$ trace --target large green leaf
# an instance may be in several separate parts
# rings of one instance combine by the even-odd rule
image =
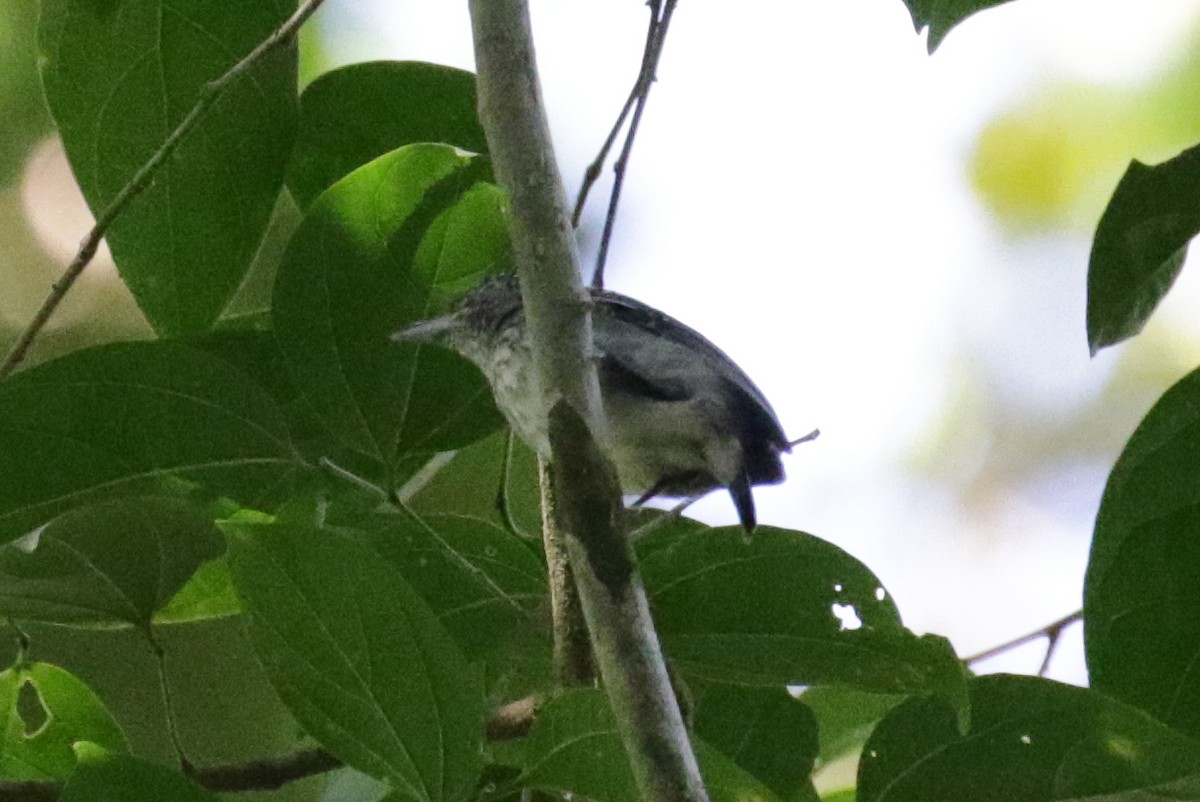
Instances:
[[[184,5],[155,0],[122,0],[118,3],[44,0],[39,39],[44,89],[69,159],[89,205],[98,215],[165,141],[210,84],[254,48],[294,10],[294,1],[195,0]],[[226,91],[144,191],[109,230],[108,239],[121,274],[156,330],[165,335],[208,329],[239,286],[255,254],[282,185],[296,124],[296,54],[291,46],[269,56]]]
[[[527,445],[504,430],[457,451],[449,462],[430,479],[410,501],[411,507],[422,512],[452,512],[476,516],[503,523],[497,507],[497,497],[504,479],[504,498],[509,520],[521,535],[539,541],[542,524],[536,455]],[[511,453],[507,447],[511,437]]]
[[[799,699],[815,714],[820,736],[820,747],[817,759],[818,767],[826,765],[842,757],[859,751],[868,738],[876,723],[892,708],[907,697],[901,695],[872,693],[851,688],[835,686],[820,686],[805,689]]]
[[[274,333],[268,330],[235,330],[212,332],[186,341],[188,345],[218,357],[250,375],[280,406],[286,419],[292,442],[308,461],[315,465],[327,461],[361,479],[378,485],[381,493],[386,474],[381,466],[341,444],[321,422],[308,399],[297,386],[285,361],[283,349]],[[331,488],[332,482],[325,482],[324,487]],[[347,489],[343,480],[340,489]]]
[[[255,647],[279,696],[310,734],[349,765],[386,781],[412,799],[436,802],[466,799],[476,782],[482,762],[483,701],[478,678],[430,608],[397,571],[367,546],[333,533],[299,525],[255,525],[230,522],[231,565],[239,595],[248,614]]]
[[[109,496],[156,493],[181,477],[248,504],[259,501],[302,464],[291,445],[282,413],[270,397],[230,364],[187,347],[164,342],[117,343],[79,351],[19,373],[0,384],[0,542],[21,535],[65,510]]]
[[[0,615],[59,624],[109,624],[120,622],[148,629],[152,615],[182,587],[202,563],[219,555],[225,546],[210,517],[180,499],[143,497],[109,501],[68,512],[51,521],[31,538],[0,546]]]
[[[551,649],[547,631],[548,583],[545,565],[538,546],[525,541],[491,522],[459,515],[393,516],[383,527],[373,527],[368,537],[371,546],[393,565],[426,600],[469,659],[484,666],[489,701],[497,705],[543,690],[552,682]]]
[[[39,83],[37,71],[36,32],[38,5],[33,3],[0,3],[0,29],[6,32],[0,42],[0,108],[5,109],[0,121],[0,186],[11,186],[17,181],[26,164],[28,153],[51,127]]]
[[[300,123],[294,156],[288,172],[288,184],[301,207],[306,207],[324,190],[355,169],[385,153],[410,143],[433,142],[449,144],[478,154],[487,150],[484,134],[476,116],[475,80],[471,73],[453,68],[420,62],[379,61],[353,64],[325,73],[305,88],[300,100]]]
[[[79,768],[69,779],[57,802],[192,802],[219,802],[218,796],[203,789],[178,771],[124,754],[112,754],[89,742],[75,747],[79,757]]]
[[[810,777],[818,750],[817,722],[811,710],[795,698],[783,687],[770,688],[749,686],[709,685],[695,692],[694,730],[697,735],[784,799],[793,801],[817,799]]]
[[[658,628],[667,654],[681,671],[718,681],[775,686],[787,684],[838,684],[882,692],[936,691],[952,701],[964,702],[963,672],[950,647],[940,638],[919,638],[903,627],[895,606],[878,581],[865,566],[835,546],[805,533],[761,527],[750,540],[737,528],[702,529],[666,527],[639,542],[644,576]]]
[[[411,145],[384,155],[339,181],[315,202],[293,239],[275,284],[274,326],[293,376],[328,429],[346,445],[390,468],[407,455],[457,448],[478,439],[502,424],[485,381],[475,367],[443,348],[393,344],[390,334],[408,323],[444,310],[449,298],[472,286],[487,272],[507,264],[509,248],[499,189],[481,181],[487,175],[486,163],[441,145]]]
[[[1159,165],[1147,166],[1134,159],[1121,179],[1098,224],[1089,261],[1087,315],[1088,342],[1092,353],[1137,334],[1173,283],[1183,265],[1188,243],[1200,230],[1200,146],[1196,146]]]
[[[1200,769],[1200,745],[1134,708],[1115,702],[1092,690],[1063,685],[1039,678],[995,675],[973,679],[969,684],[972,713],[971,730],[960,735],[953,710],[931,697],[916,697],[891,710],[868,741],[860,765],[858,791],[859,802],[1018,802],[1087,799],[1153,800],[1158,786],[1183,783],[1195,791],[1197,784],[1193,777]],[[1191,794],[1163,798],[1197,799]]]
[[[1189,734],[1200,738],[1200,678],[1194,669],[1200,659],[1200,582],[1196,582],[1200,563],[1200,415],[1200,370],[1193,372],[1167,391],[1138,427],[1112,471],[1099,509],[1084,591],[1085,646],[1093,687],[1143,709]]]
[[[370,544],[396,568],[425,599],[468,656],[474,658],[516,637],[518,630],[528,634],[541,630],[538,612],[547,602],[547,577],[544,563],[528,544],[497,525],[479,519],[455,515],[418,516],[397,516],[393,523],[370,533]]]
[[[118,724],[97,696],[77,678],[62,668],[45,663],[34,663],[0,672],[0,711],[4,724],[0,742],[0,777],[12,780],[61,779],[70,774],[77,764],[72,744],[82,740],[98,743],[108,750],[126,751],[128,747]],[[20,698],[23,688],[32,693],[32,703],[38,707],[33,711],[22,706]]]
[[[597,802],[641,802],[615,722],[604,693],[597,690],[571,690],[558,695],[539,708],[535,724],[527,742],[524,771],[519,784],[556,792],[565,792]],[[744,771],[718,750],[694,737],[692,743],[710,799],[714,802],[776,802],[779,798],[766,786]]]
[[[1009,0],[903,0],[909,10],[918,33],[925,28],[929,28],[928,49],[932,54],[953,27],[976,12],[1002,4]]]

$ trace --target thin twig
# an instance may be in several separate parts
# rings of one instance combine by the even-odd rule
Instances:
[[[654,29],[653,36],[644,58],[637,88],[637,100],[621,152],[614,164],[614,181],[598,250],[592,285],[595,289],[604,289],[604,271],[622,189],[633,146],[652,85],[656,79],[657,66],[664,46],[669,25],[677,0],[666,0]],[[653,0],[651,6],[653,15],[659,6],[658,0]]]
[[[198,785],[215,792],[262,791],[276,790],[290,782],[330,771],[342,767],[343,763],[324,749],[316,748],[296,752],[277,757],[249,761],[241,764],[232,764],[190,769],[188,775]],[[63,784],[53,780],[37,780],[33,781],[0,781],[0,802],[54,802],[62,792]]]
[[[624,125],[626,118],[640,95],[643,82],[642,76],[653,51],[658,25],[658,7],[661,0],[654,0],[649,6],[650,14],[641,64],[638,75],[615,122],[609,132],[596,157],[587,167],[576,200],[572,216],[572,227],[578,228],[586,201],[591,189],[599,177],[611,149]]]
[[[189,773],[192,780],[206,789],[217,792],[269,791],[278,789],[291,782],[331,771],[343,767],[343,762],[323,748],[317,747],[274,757],[252,760],[242,763],[193,768]],[[488,741],[500,741],[523,737],[534,724],[539,697],[530,696],[507,704],[494,711],[486,723],[485,730]],[[62,784],[54,780],[14,781],[0,781],[0,802],[53,802],[62,791]]]
[[[195,105],[150,158],[118,193],[111,203],[102,211],[91,229],[84,238],[74,258],[60,278],[55,281],[47,298],[11,349],[0,369],[0,380],[9,375],[24,361],[30,347],[73,285],[93,258],[100,243],[113,223],[125,210],[151,183],[154,177],[186,137],[198,124],[227,88],[251,69],[256,63],[273,50],[289,46],[299,28],[322,4],[325,0],[305,0],[293,15],[228,71],[202,89]]]
[[[1065,629],[1075,622],[1082,620],[1083,610],[1078,610],[1055,621],[1037,630],[990,648],[984,651],[966,658],[962,662],[969,665],[986,660],[1039,639],[1046,638],[1048,643],[1046,653],[1038,673],[1039,677],[1044,675],[1048,668],[1051,659]]]
[[[324,749],[315,748],[300,751],[280,757],[257,760],[241,764],[221,765],[198,769],[193,774],[193,778],[206,788],[217,792],[266,791],[278,789],[290,782],[330,771],[342,767],[344,763]]]

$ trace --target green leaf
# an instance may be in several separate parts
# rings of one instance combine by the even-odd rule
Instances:
[[[1189,242],[1200,230],[1200,146],[1196,146],[1159,165],[1149,166],[1133,160],[1115,190],[1098,224],[1089,261],[1087,316],[1088,340],[1092,355],[1139,332],[1181,271]]]
[[[909,10],[917,33],[928,27],[929,31],[928,50],[931,55],[953,27],[976,12],[1000,5],[1009,0],[903,0]]]
[[[768,688],[746,686],[710,685],[696,693],[693,732],[785,800],[816,799],[810,776],[818,749],[817,721],[811,710],[797,700],[784,687]]]
[[[502,523],[496,505],[501,479],[506,478],[505,499],[511,519],[519,532],[532,540],[539,540],[542,525],[536,454],[518,438],[512,438],[512,456],[506,456],[506,445],[511,434],[505,429],[457,451],[452,458],[410,501],[410,505],[419,512],[451,512],[471,515]],[[508,476],[503,477],[506,458],[508,462]]]
[[[202,563],[219,555],[225,546],[210,517],[180,499],[144,497],[109,501],[62,514],[28,538],[0,547],[0,616],[61,624],[101,624],[124,623],[148,629],[152,615],[178,592]]]
[[[390,562],[428,603],[470,661],[484,665],[488,700],[497,705],[543,690],[552,682],[551,645],[547,638],[545,615],[549,605],[546,567],[539,548],[491,522],[461,515],[436,515],[393,517],[381,528],[374,528],[367,537],[374,549]]]
[[[607,699],[602,692],[594,690],[566,690],[539,707],[533,727],[527,740],[521,784],[558,792],[568,792],[601,802],[638,801],[639,795]]]
[[[1098,514],[1084,590],[1085,647],[1093,687],[1147,711],[1183,731],[1200,738],[1200,681],[1194,669],[1200,658],[1200,585],[1195,578],[1200,560],[1200,442],[1200,372],[1195,370],[1166,392],[1132,435],[1109,478]]]
[[[599,802],[640,802],[630,767],[606,697],[601,690],[567,690],[541,706],[527,743],[524,772],[519,782],[527,786],[562,793],[566,792]],[[719,751],[694,737],[692,743],[711,802],[777,802],[778,798],[771,790],[744,771]]]
[[[994,675],[969,681],[973,725],[966,735],[959,734],[954,711],[932,697],[915,697],[895,707],[881,723],[867,744],[860,765],[858,788],[859,802],[961,802],[1026,802],[1030,800],[1094,799],[1102,794],[1122,794],[1113,798],[1154,800],[1155,796],[1131,795],[1194,775],[1200,768],[1200,745],[1134,708],[1115,702],[1092,690],[1069,686],[1038,678]]]
[[[450,144],[467,151],[485,153],[486,139],[476,116],[475,77],[469,72],[429,63],[380,61],[353,64],[321,75],[303,91],[300,101],[300,120],[295,152],[286,180],[301,207],[308,207],[321,192],[355,169],[385,153],[407,144],[430,142]]]
[[[399,571],[425,600],[471,660],[517,637],[518,630],[528,636],[541,630],[538,610],[546,605],[548,583],[545,565],[530,545],[498,526],[479,519],[454,515],[398,517],[393,523],[370,534],[370,544]]]
[[[112,344],[79,351],[24,371],[0,384],[0,541],[11,540],[66,510],[110,496],[158,493],[181,477],[248,504],[257,502],[303,465],[290,443],[285,421],[277,405],[243,374],[224,362],[184,346],[163,342]]]
[[[203,564],[177,594],[154,615],[154,623],[159,624],[187,623],[231,616],[241,613],[242,609],[235,590],[227,559],[221,558]]]
[[[818,766],[824,766],[846,755],[860,751],[876,724],[892,708],[907,697],[901,695],[872,693],[844,687],[820,686],[805,689],[799,699],[815,714],[820,736],[820,750],[818,756]]]
[[[413,799],[435,802],[467,799],[482,765],[483,701],[476,675],[426,603],[393,568],[368,547],[330,532],[302,526],[229,524],[231,565],[238,592],[249,616],[252,641],[277,693],[311,736],[351,766],[386,781]]]
[[[198,0],[182,5],[156,0],[123,0],[119,3],[46,0],[42,5],[39,40],[43,85],[69,160],[89,205],[98,215],[159,148],[212,83],[272,32],[295,9],[295,3],[276,0],[246,4],[243,0]],[[296,54],[293,46],[269,55],[220,97],[194,132],[186,138],[144,191],[113,224],[107,237],[122,276],[155,329],[166,336],[209,329],[241,283],[259,245],[283,181],[296,126]]]
[[[694,749],[711,802],[784,802],[772,790],[723,754],[699,739],[695,739]],[[816,802],[815,792],[809,794],[810,786],[801,789],[791,802]]]
[[[482,182],[487,164],[442,145],[411,145],[382,156],[338,182],[316,201],[292,241],[277,278],[274,300],[274,327],[293,376],[328,429],[347,446],[390,468],[407,455],[460,448],[502,425],[483,376],[469,363],[443,348],[393,344],[389,335],[404,325],[443,310],[449,299],[474,285],[486,273],[508,263],[508,241],[498,188]]]
[[[896,607],[868,568],[835,546],[805,533],[762,526],[749,540],[736,528],[698,530],[690,526],[679,529],[670,526],[643,538],[639,545],[646,585],[664,647],[676,667],[695,676],[723,682],[777,686],[788,684],[837,684],[886,693],[934,691],[960,704],[965,702],[962,667],[944,639],[930,637],[918,638],[902,626]]]
[[[821,797],[821,802],[856,802],[857,794],[855,789],[851,788],[838,791]]]
[[[0,672],[0,707],[4,721],[3,740],[0,744],[0,777],[13,780],[63,779],[75,769],[76,757],[72,747],[75,742],[83,740],[94,742],[109,750],[126,751],[128,746],[117,722],[90,688],[64,669],[45,663],[34,663]],[[22,694],[29,694],[27,699],[21,700]]]
[[[0,41],[0,108],[5,109],[0,121],[0,186],[14,186],[26,164],[28,154],[51,128],[37,74],[36,27],[38,4],[30,3],[0,3],[0,30],[5,30],[5,36]]]
[[[79,768],[72,774],[57,802],[164,802],[219,802],[218,796],[201,788],[178,771],[127,755],[107,753],[90,744],[83,744],[76,748],[79,755]]]
[[[298,451],[314,465],[328,461],[366,481],[382,486],[385,480],[384,472],[380,466],[339,443],[321,422],[307,397],[298,389],[285,361],[284,354],[276,336],[269,330],[238,330],[214,332],[187,340],[187,344],[222,359],[250,376],[276,401],[285,416],[292,441]],[[346,489],[342,482],[338,489]]]

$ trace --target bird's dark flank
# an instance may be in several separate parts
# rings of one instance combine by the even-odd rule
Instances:
[[[780,455],[791,447],[773,410],[759,389],[731,359],[699,333],[667,315],[629,297],[608,291],[593,290],[592,326],[599,384],[609,428],[606,452],[615,465],[623,492],[640,495],[639,503],[657,495],[696,496],[720,487],[729,489],[743,527],[751,532],[757,524],[751,486],[780,483],[785,478]],[[448,316],[420,322],[393,335],[396,340],[441,342],[479,365],[491,386],[497,403],[517,435],[543,456],[549,456],[548,424],[549,402],[543,396],[536,377],[519,288],[514,275],[491,276],[466,294]]]

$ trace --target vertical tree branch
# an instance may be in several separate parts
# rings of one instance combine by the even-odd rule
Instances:
[[[538,461],[543,518],[543,544],[547,560],[549,580],[554,654],[553,659],[556,679],[562,686],[578,686],[591,684],[596,677],[588,631],[579,594],[567,550],[566,541],[558,525],[553,486],[548,465],[540,457]]]
[[[613,469],[596,444],[605,440],[604,420],[593,359],[589,296],[580,283],[578,256],[563,189],[548,133],[537,76],[526,0],[470,0],[476,59],[480,114],[499,183],[510,194],[510,225],[536,365],[544,391],[555,401],[549,423],[556,519],[563,532],[599,668],[643,799],[653,802],[704,802],[708,799],[666,671],[630,547],[622,529],[623,510]]]

